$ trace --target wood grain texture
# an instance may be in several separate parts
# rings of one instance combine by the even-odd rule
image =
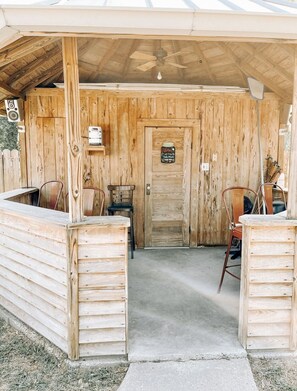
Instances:
[[[191,228],[190,241],[192,247],[202,244],[224,244],[227,239],[227,222],[221,202],[221,192],[226,187],[234,185],[248,186],[256,190],[259,184],[259,169],[255,104],[248,95],[240,94],[149,92],[119,92],[92,90],[80,90],[80,115],[82,136],[87,137],[88,125],[102,126],[106,153],[84,153],[83,175],[90,174],[86,185],[102,188],[106,193],[106,207],[109,203],[107,185],[112,184],[134,184],[135,229],[137,246],[144,247],[144,233],[145,163],[145,127],[188,127],[192,129],[192,142],[190,182],[190,222]],[[56,160],[54,173],[58,179],[67,181],[67,169],[64,155],[66,145],[63,129],[65,118],[63,110],[63,89],[39,89],[29,93],[25,106],[27,111],[26,126],[30,131],[26,132],[26,144],[28,152],[28,182],[30,186],[40,186],[45,176],[45,167],[51,160]],[[261,106],[261,122],[263,134],[263,147],[265,157],[268,153],[277,158],[280,101],[272,94],[266,94]],[[49,118],[54,118],[55,136],[55,144],[46,147],[45,142],[50,136],[44,137],[45,132],[50,131],[46,124]],[[202,162],[209,162],[210,168],[209,172],[201,171]],[[89,140],[83,139],[86,147]]]
[[[297,240],[295,224],[290,225],[287,219],[287,225],[270,225],[268,216],[266,223],[262,222],[262,226],[244,225],[243,238],[242,276],[240,300],[240,311],[239,334],[241,343],[248,349],[287,349],[296,350],[296,247]]]
[[[66,129],[68,149],[67,159],[68,165],[68,190],[69,212],[69,218],[71,222],[78,222],[82,220],[83,216],[82,198],[83,178],[83,149],[80,119],[80,105],[79,82],[77,43],[77,38],[63,38],[63,64],[64,72],[65,94]]]

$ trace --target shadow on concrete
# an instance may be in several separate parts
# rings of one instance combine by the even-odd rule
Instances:
[[[245,357],[246,353],[239,343],[237,337],[238,331],[239,281],[226,275],[221,294],[216,294],[223,263],[225,247],[212,247],[214,248],[180,249],[136,250],[134,259],[129,261],[128,281],[129,285],[128,299],[129,311],[129,361],[175,360],[179,359],[184,360],[204,358],[239,357]]]

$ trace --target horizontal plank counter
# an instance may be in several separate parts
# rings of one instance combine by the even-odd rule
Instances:
[[[71,359],[90,356],[123,355],[127,354],[127,232],[130,222],[129,218],[118,216],[99,216],[85,217],[82,222],[73,224],[69,222],[67,213],[37,207],[29,204],[38,189],[20,189],[0,194],[0,304],[5,308],[68,354]]]
[[[239,338],[243,346],[248,349],[262,349],[296,350],[296,332],[297,320],[296,316],[297,238],[297,220],[290,220],[286,218],[286,211],[276,215],[245,215],[240,218],[243,228],[242,255],[241,282],[239,328]]]

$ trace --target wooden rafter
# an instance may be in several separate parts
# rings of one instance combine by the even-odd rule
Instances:
[[[1,67],[19,59],[36,51],[60,39],[61,38],[52,38],[49,37],[45,38],[33,38],[25,42],[26,43],[16,45],[12,47],[9,47],[4,50],[0,50],[0,67]]]
[[[234,63],[234,64],[242,70],[247,76],[251,76],[255,78],[266,86],[274,92],[280,97],[287,103],[290,103],[292,96],[285,91],[278,87],[271,79],[267,78],[261,73],[249,64],[247,60],[245,59],[243,60],[236,55],[232,49],[233,48],[229,48],[229,50],[233,53]]]
[[[0,91],[1,91],[8,97],[19,97],[23,99],[25,99],[25,97],[23,93],[19,91],[14,89],[5,83],[4,82],[0,82]]]
[[[45,81],[46,80],[54,76],[55,75],[60,74],[63,67],[62,61],[59,62],[50,68],[44,73],[36,78],[29,81],[23,88],[22,92],[25,93],[29,91]]]
[[[237,71],[242,81],[244,87],[245,86],[247,85],[247,79],[245,74],[240,67],[237,66],[237,58],[234,54],[225,43],[218,42],[217,45],[223,50],[225,54],[236,66]]]
[[[171,41],[173,52],[179,52],[181,50],[180,43],[177,41]],[[180,68],[177,68],[177,69],[179,76],[184,83],[185,77],[185,73],[184,69]],[[181,61],[180,60],[180,56],[175,56],[174,58],[176,63],[180,65],[183,65]]]
[[[61,51],[60,47],[56,47],[51,50],[45,53],[43,56],[36,59],[25,66],[8,78],[7,83],[10,84],[18,83],[22,83],[23,80],[30,77],[30,75],[34,74],[38,69],[50,59],[60,53],[61,53]]]
[[[247,43],[244,43],[240,45],[242,49],[249,53],[249,55],[252,55],[253,57],[261,62],[271,69],[273,69],[277,71],[277,73],[290,82],[292,82],[293,78],[293,75],[286,71],[284,68],[273,62],[271,58],[267,58],[262,54],[263,52],[262,50],[256,49],[251,45]]]
[[[119,40],[114,40],[116,41],[112,41],[109,47],[106,51],[103,57],[101,58],[96,70],[90,77],[89,79],[92,80],[97,77],[108,62],[116,52],[121,44],[121,41]]]
[[[194,50],[194,51],[200,58],[202,62],[200,64],[208,75],[213,84],[216,84],[217,82],[215,77],[211,71],[207,60],[202,51],[200,47],[198,42],[194,42],[192,43]]]
[[[132,61],[130,57],[133,52],[136,51],[139,45],[139,41],[137,40],[133,40],[128,51],[127,56],[123,65],[122,72],[122,79],[125,80],[126,78],[126,76],[130,68]]]

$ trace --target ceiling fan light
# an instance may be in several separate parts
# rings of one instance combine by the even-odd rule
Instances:
[[[162,75],[160,71],[159,71],[157,75],[157,79],[160,80],[162,80]]]

